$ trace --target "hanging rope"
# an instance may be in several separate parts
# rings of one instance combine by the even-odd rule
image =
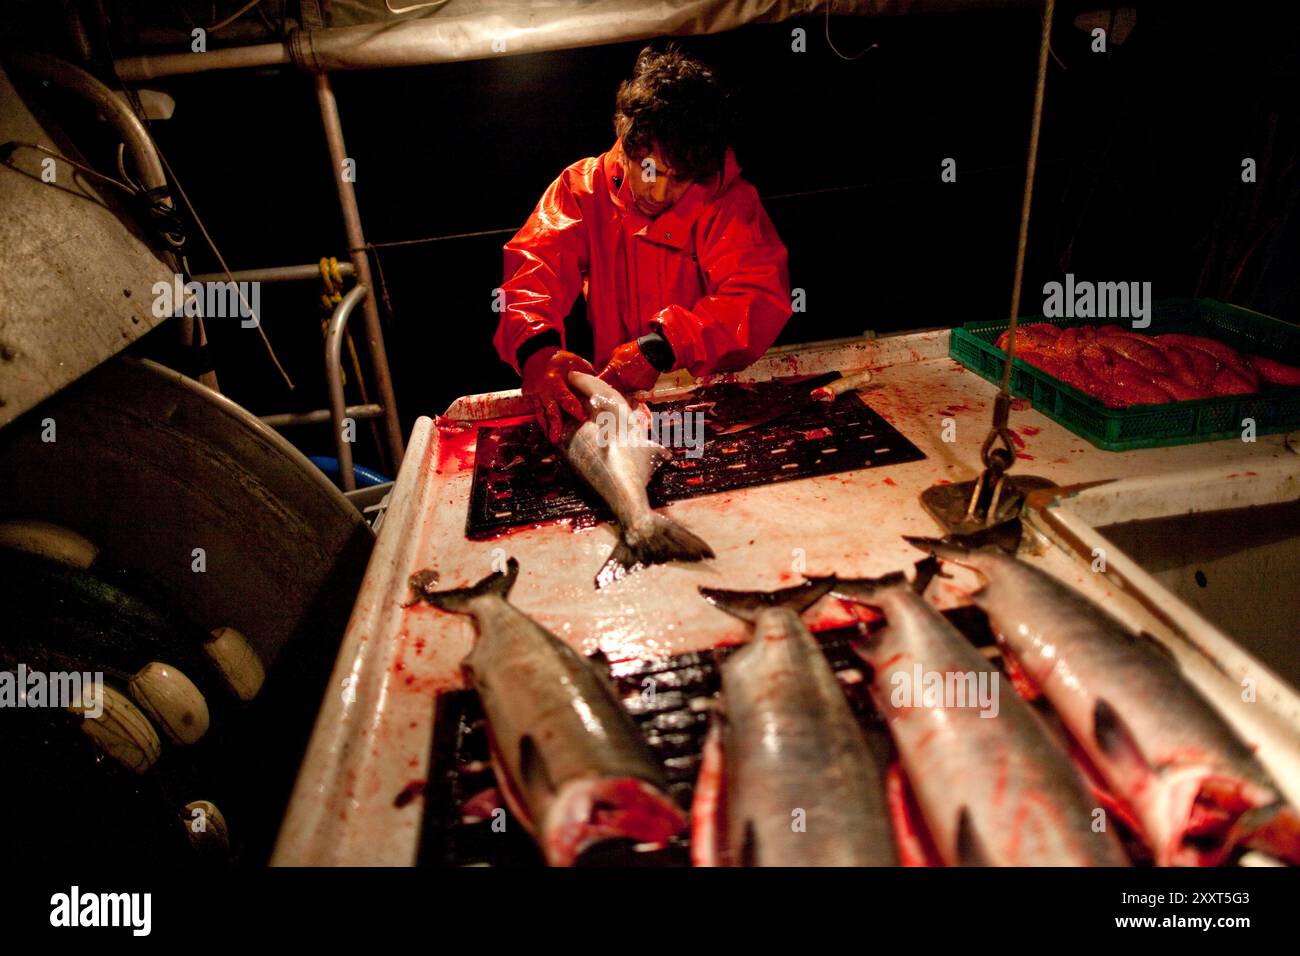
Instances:
[[[973,517],[979,509],[980,499],[986,490],[991,490],[991,499],[985,515],[987,520],[994,520],[1002,492],[1005,472],[1015,463],[1016,455],[1009,427],[1009,415],[1011,408],[1011,375],[1015,351],[1015,339],[1020,306],[1031,208],[1041,126],[1055,0],[1046,0],[1042,26],[1034,102],[1017,248],[1009,323],[1000,388],[994,403],[992,426],[981,447],[981,459],[985,469],[975,487],[967,514]]]
[[[327,312],[331,312],[342,300],[342,277],[339,270],[337,257],[323,257],[318,261],[324,287],[321,297],[321,304]]]

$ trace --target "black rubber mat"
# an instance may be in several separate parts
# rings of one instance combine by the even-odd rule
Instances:
[[[486,724],[477,696],[471,690],[440,695],[431,759],[434,776],[428,781],[419,864],[434,866],[541,866],[544,860],[520,824],[505,810],[504,825],[493,829],[491,818],[467,818],[463,807],[476,795],[496,785],[490,765]],[[731,652],[730,647],[666,658],[615,663],[609,667],[619,695],[665,768],[670,793],[684,809],[690,807],[709,720],[709,702],[719,689],[718,662]],[[863,665],[848,644],[859,632],[855,626],[821,632],[816,635],[833,668],[842,675],[842,686],[871,743],[884,760],[890,749],[887,731],[875,713],[861,669]],[[682,835],[665,848],[646,852],[621,844],[599,845],[579,860],[583,865],[682,866],[690,863],[688,835]]]
[[[754,486],[920,460],[926,456],[854,393],[839,396],[834,402],[816,402],[793,408],[798,398],[834,376],[822,376],[815,379],[781,380],[750,384],[726,383],[707,387],[685,399],[650,406],[659,416],[704,414],[703,453],[693,457],[690,446],[671,447],[673,457],[658,470],[648,489],[652,506],[659,507],[671,501]],[[485,426],[479,430],[466,534],[477,540],[512,527],[569,517],[588,524],[612,518],[603,503],[587,490],[532,421],[510,426]],[[782,410],[780,417],[734,434],[725,434],[727,428]],[[689,440],[693,433],[684,429],[679,433]]]

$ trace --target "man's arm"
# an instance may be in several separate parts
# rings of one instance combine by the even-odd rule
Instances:
[[[704,225],[697,239],[697,255],[710,293],[688,308],[675,304],[663,308],[651,322],[672,348],[674,368],[686,367],[697,377],[719,370],[737,370],[751,364],[770,347],[791,315],[791,306],[786,249],[763,208],[754,189],[746,184],[745,189],[733,189],[711,221]]]
[[[522,374],[522,363],[543,348],[564,346],[564,320],[580,292],[588,261],[588,239],[578,193],[586,188],[581,164],[565,170],[548,188],[522,229],[504,246],[504,309],[493,341],[501,358]]]

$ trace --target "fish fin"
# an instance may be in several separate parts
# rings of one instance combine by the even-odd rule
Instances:
[[[699,591],[708,602],[739,619],[753,622],[762,610],[777,607],[784,607],[801,613],[830,591],[835,578],[826,578],[774,591],[733,591],[700,586]]]
[[[1228,846],[1240,846],[1260,852],[1293,865],[1300,865],[1300,812],[1284,802],[1278,802],[1246,811],[1236,821],[1227,842]]]
[[[535,786],[539,784],[554,794],[556,788],[544,758],[531,735],[526,734],[519,740],[520,754],[519,760],[521,783],[525,792],[532,792]]]
[[[739,850],[739,856],[738,865],[747,868],[758,866],[759,850],[757,837],[753,821],[746,821],[742,844]]]
[[[808,578],[811,583],[830,582],[830,592],[837,598],[869,605],[873,596],[884,590],[909,585],[906,576],[901,570],[875,578],[841,578],[834,576]],[[919,595],[924,594],[930,582],[940,571],[940,564],[933,554],[915,564],[915,574],[911,584],[912,590]]]
[[[824,584],[835,597],[852,602],[871,605],[874,595],[891,588],[906,587],[908,583],[906,576],[902,571],[895,571],[876,578],[840,578],[836,576],[808,578],[809,583],[817,585]]]
[[[643,567],[675,561],[698,561],[716,556],[710,546],[702,539],[672,519],[652,512],[649,517],[632,528],[624,529],[615,548],[596,576],[596,586],[600,588],[623,577],[628,573]]]
[[[432,569],[421,569],[410,576],[409,583],[414,596],[405,606],[409,607],[420,602],[424,593],[431,593],[433,587],[439,581],[439,571]]]
[[[584,659],[591,668],[598,680],[607,687],[613,699],[617,699],[622,695],[610,671],[610,660],[603,650],[599,648]]]
[[[916,594],[923,595],[934,577],[941,575],[940,563],[933,554],[914,564],[914,575],[912,587]]]
[[[1105,698],[1098,698],[1094,708],[1093,721],[1093,731],[1096,741],[1103,751],[1112,759],[1122,763],[1137,764],[1149,771],[1151,767],[1141,750],[1134,735],[1127,725]]]
[[[506,572],[494,572],[469,587],[440,591],[431,591],[427,589],[430,582],[420,571],[411,576],[410,584],[417,597],[440,609],[457,613],[469,613],[468,606],[473,600],[489,595],[495,595],[506,600],[518,576],[519,564],[513,557],[508,560]]]
[[[975,830],[973,820],[968,807],[963,806],[959,814],[956,851],[958,865],[966,867],[986,867],[994,865],[984,843]]]
[[[962,556],[974,551],[989,550],[999,550],[1014,555],[1018,549],[1023,535],[1023,527],[1020,519],[1013,519],[976,532],[963,535],[952,535],[942,538],[933,538],[904,535],[904,540],[916,547],[939,557],[959,561]]]
[[[644,442],[636,447],[638,472],[643,484],[647,484],[661,465],[670,460],[673,456],[672,452],[662,445],[647,438]]]

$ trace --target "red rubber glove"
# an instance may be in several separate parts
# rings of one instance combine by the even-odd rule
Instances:
[[[599,377],[613,387],[623,393],[646,390],[653,387],[661,374],[647,359],[636,341],[630,341],[619,346],[614,350],[609,361],[600,373]]]
[[[587,418],[587,405],[572,391],[568,381],[568,374],[574,370],[595,374],[591,364],[577,354],[551,347],[541,349],[526,360],[523,369],[522,393],[533,400],[538,423],[553,444],[560,442],[564,429],[564,413],[579,421]]]

